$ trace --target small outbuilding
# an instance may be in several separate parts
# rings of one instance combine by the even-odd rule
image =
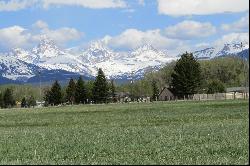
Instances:
[[[164,87],[161,91],[159,95],[159,101],[164,101],[175,100],[175,96],[171,89],[172,88],[166,87]]]

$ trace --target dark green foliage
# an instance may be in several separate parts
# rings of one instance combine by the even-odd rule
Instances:
[[[13,95],[13,93],[12,89],[8,88],[7,88],[4,93],[3,97],[4,107],[6,108],[10,108],[16,105]]]
[[[244,85],[246,76],[244,73],[244,64],[249,62],[243,62],[242,59],[234,57],[226,57],[224,58],[217,58],[210,60],[206,60],[200,61],[201,66],[202,70],[202,87],[206,89],[209,83],[213,80],[218,80],[222,82],[225,86],[226,87],[238,87]]]
[[[152,83],[152,89],[153,93],[152,98],[153,101],[157,101],[158,99],[159,93],[159,89],[158,89],[156,80],[153,80]]]
[[[57,80],[53,83],[53,84],[50,90],[49,89],[45,90],[44,94],[45,93],[44,99],[45,101],[45,106],[52,105],[57,105],[61,104],[63,99],[63,95],[60,84],[59,84]]]
[[[68,85],[66,89],[66,98],[67,102],[71,102],[69,103],[74,104],[75,100],[76,89],[76,85],[73,79],[71,78]]]
[[[203,89],[208,89],[208,84],[213,80],[218,80],[222,82],[226,88],[229,87],[236,87],[245,86],[245,80],[246,76],[244,73],[244,65],[242,60],[238,58],[234,57],[222,57],[209,60],[202,60],[198,61],[201,67],[201,87],[199,93],[204,93]],[[157,87],[162,88],[165,86],[170,86],[172,81],[172,77],[171,76],[174,71],[174,66],[175,68],[176,61],[169,63],[163,68],[156,72],[150,72],[146,73],[143,79],[134,81],[133,84],[129,84],[129,83],[118,86],[116,88],[118,92],[130,92],[132,88],[134,94],[137,96],[139,95],[152,96],[153,91],[152,88],[152,81],[155,79],[157,83]]]
[[[181,57],[177,62],[175,68],[174,66],[174,71],[171,76],[172,78],[172,82],[171,84],[176,95],[181,98],[186,97],[189,95],[193,95],[193,94],[197,93],[200,87],[201,81],[201,70],[200,65],[197,61],[193,56],[193,54],[186,53],[181,56]]]
[[[58,105],[62,103],[62,99],[63,97],[60,84],[59,85],[58,81],[54,81],[56,82],[52,85],[51,92],[51,97],[52,101],[51,103],[55,105]]]
[[[41,99],[40,96],[40,89],[38,85],[23,85],[17,84],[19,85],[15,84],[7,84],[5,85],[0,85],[0,91],[3,93],[6,88],[9,88],[13,90],[13,96],[16,100],[17,101],[21,102],[21,101],[24,96],[28,96],[33,95],[36,99],[41,100],[42,100],[43,95],[44,95],[42,90]],[[44,89],[46,85],[42,85],[42,89]]]
[[[108,84],[103,71],[101,70],[103,69],[99,69],[98,72],[98,74],[95,80],[93,88],[93,99],[95,103],[105,103],[107,102],[108,94]]]
[[[44,92],[44,99],[45,103],[44,106],[48,106],[51,105],[51,100],[52,102],[51,95],[52,97],[50,89],[45,89]]]
[[[32,107],[36,106],[36,101],[33,95],[32,95],[28,98],[27,103],[28,107]]]
[[[86,102],[89,103],[92,101],[93,101],[93,95],[92,91],[93,93],[94,81],[90,80],[91,81],[86,82],[86,98],[87,96]]]
[[[116,91],[115,86],[114,80],[111,80],[110,85],[110,95],[112,99],[112,102],[116,102],[115,89]]]
[[[0,108],[3,108],[4,106],[3,96],[1,92],[0,94]]]
[[[215,80],[211,81],[208,85],[208,87],[207,94],[222,93],[226,92],[224,84],[219,80]]]
[[[87,93],[84,81],[83,81],[82,77],[79,77],[78,81],[77,79],[76,87],[75,96],[75,100],[76,104],[82,103],[86,103],[87,95]]]
[[[23,97],[21,103],[21,108],[26,108],[27,106],[27,102],[25,97]]]

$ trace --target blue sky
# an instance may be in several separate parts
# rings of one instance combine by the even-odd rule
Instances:
[[[39,36],[44,34],[52,38],[61,47],[67,48],[77,46],[84,46],[93,41],[99,41],[111,48],[117,50],[130,50],[147,43],[152,45],[157,48],[166,50],[174,54],[186,50],[193,50],[229,42],[241,41],[248,42],[249,24],[249,0],[148,0],[66,0],[4,0],[0,0],[0,52],[7,51],[14,47],[20,47],[26,49],[34,47],[39,41]]]

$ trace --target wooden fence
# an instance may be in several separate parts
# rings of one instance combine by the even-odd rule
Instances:
[[[249,93],[245,93],[233,92],[227,92],[229,93],[224,93],[208,94],[194,94],[193,98],[191,99],[196,100],[219,100],[234,99],[249,99]]]

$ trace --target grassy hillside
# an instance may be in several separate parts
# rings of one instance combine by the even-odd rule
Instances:
[[[100,105],[93,105],[51,108],[0,110],[0,164],[244,164],[248,163],[249,151],[248,149],[249,145],[249,120],[248,101],[238,100],[233,101],[220,101],[194,102],[165,102],[138,104]]]

